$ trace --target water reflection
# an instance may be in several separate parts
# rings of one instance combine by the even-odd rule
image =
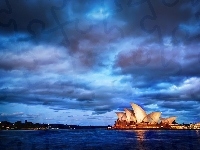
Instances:
[[[118,150],[120,149],[135,150],[173,150],[177,149],[184,150],[195,150],[199,149],[200,137],[200,130],[138,130],[101,130],[103,129],[95,130],[87,130],[70,130],[46,131],[35,131],[31,132],[27,131],[0,131],[0,149],[50,149],[54,150],[63,149],[108,149]]]
[[[198,130],[196,130],[196,137],[199,137],[197,138],[200,143],[200,131]]]
[[[144,141],[145,139],[145,135],[146,131],[144,130],[137,130],[136,132],[135,130],[137,140],[140,141]]]
[[[196,130],[196,133],[199,137],[200,134],[199,130]]]
[[[143,150],[146,149],[145,146],[144,142],[146,138],[145,134],[146,136],[146,130],[136,130],[135,132],[136,134],[136,138],[138,143],[137,144],[139,145],[137,145],[139,149]]]

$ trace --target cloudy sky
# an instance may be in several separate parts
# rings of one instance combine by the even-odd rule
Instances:
[[[61,0],[23,0],[19,1],[11,0],[1,0],[0,5],[0,100],[0,121],[6,120],[12,122],[25,120],[42,123],[57,123],[87,125],[112,125],[116,119],[115,111],[121,111],[125,108],[131,108],[130,103],[133,102],[141,106],[149,113],[153,111],[162,111],[162,117],[177,116],[177,122],[181,123],[200,122],[200,2],[196,0],[143,0],[103,1]]]

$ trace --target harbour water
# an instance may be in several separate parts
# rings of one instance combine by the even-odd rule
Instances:
[[[117,130],[95,129],[77,129],[75,130],[45,130],[36,131],[24,130],[16,130],[0,131],[0,149],[3,150],[29,150],[27,149],[34,150],[40,149],[47,150],[83,150],[131,150],[180,150],[200,150],[200,130],[134,130]]]

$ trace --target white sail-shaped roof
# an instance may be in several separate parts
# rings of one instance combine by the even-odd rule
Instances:
[[[125,119],[127,118],[125,113],[124,113],[121,119],[123,121],[127,120]]]
[[[144,118],[147,119],[147,122],[151,123],[151,124],[155,124],[158,123],[159,119],[161,115],[161,112],[153,112],[149,114]],[[145,120],[146,121],[146,120]]]
[[[137,122],[137,123],[141,123],[143,121],[147,114],[146,113],[141,107],[136,104],[132,103],[131,104],[131,105],[134,111]]]
[[[119,120],[122,121],[122,120],[126,120],[126,114],[123,112],[116,112],[117,115]]]
[[[122,116],[124,115],[124,112],[116,112],[117,116],[120,121],[122,120]]]
[[[171,117],[167,118],[163,118],[161,119],[162,123],[172,124],[173,121],[176,120],[177,117]]]
[[[131,121],[136,122],[136,119],[134,114],[133,111],[125,108],[124,111],[125,109],[126,116],[126,120],[129,124],[130,122]]]

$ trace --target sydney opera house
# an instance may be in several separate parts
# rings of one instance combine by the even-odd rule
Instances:
[[[171,127],[175,121],[176,117],[162,118],[161,117],[161,112],[153,112],[149,114],[146,113],[139,105],[132,103],[131,102],[132,110],[126,108],[125,107],[124,112],[116,112],[118,118],[116,122],[115,120],[114,128],[117,129],[134,129],[155,128],[171,128]]]

